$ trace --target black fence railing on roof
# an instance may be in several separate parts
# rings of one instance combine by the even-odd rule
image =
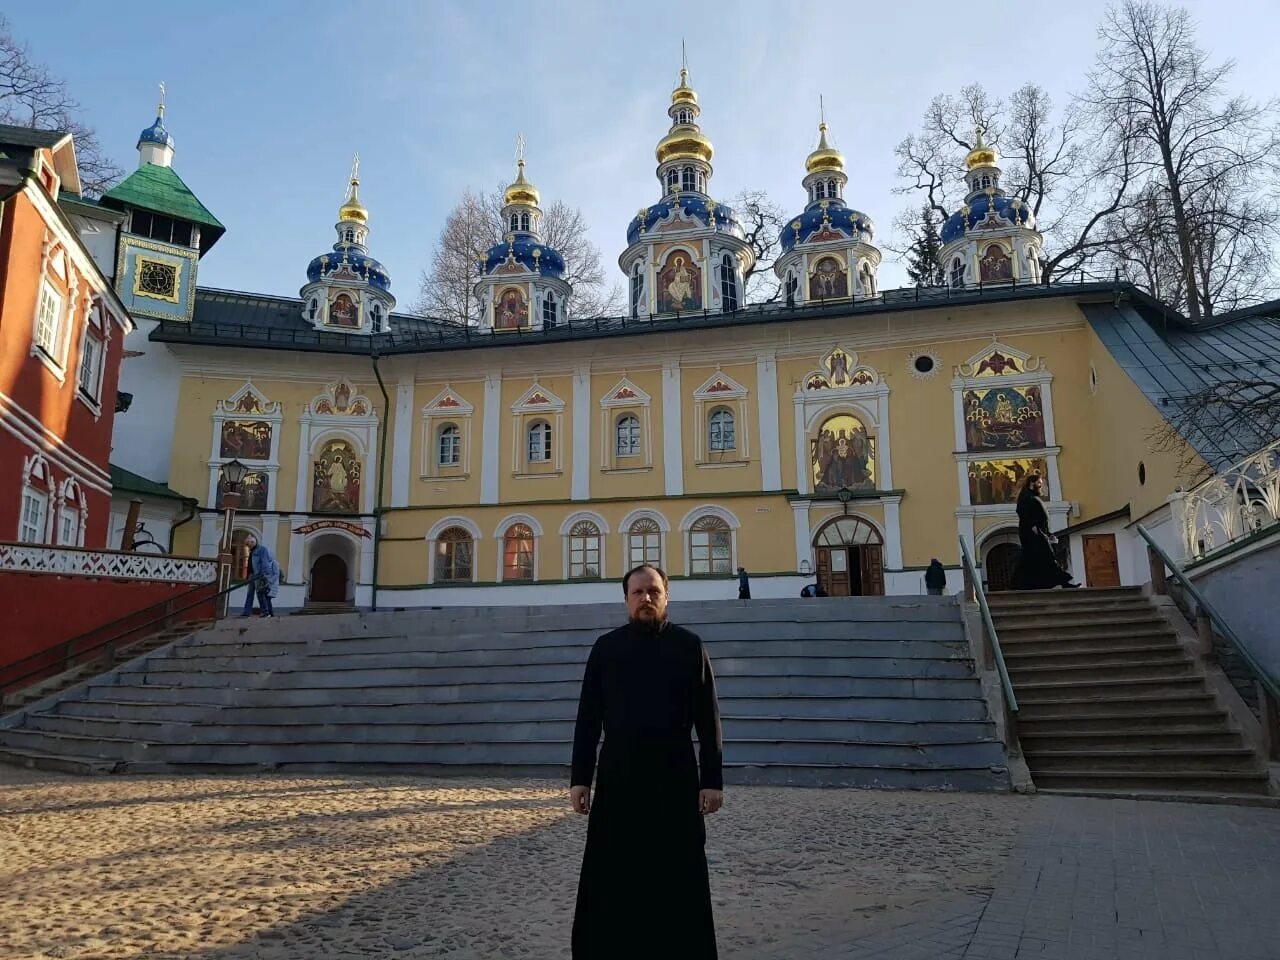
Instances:
[[[321,352],[368,353],[372,347],[382,355],[537,341],[576,340],[649,329],[692,329],[721,326],[735,322],[764,322],[892,308],[908,309],[919,304],[1000,299],[1042,291],[1046,294],[1064,287],[1105,290],[1134,286],[1117,275],[1095,276],[1080,272],[1057,278],[1051,284],[1015,280],[981,283],[973,287],[919,286],[883,291],[873,296],[821,299],[800,304],[781,302],[745,305],[733,311],[691,311],[635,316],[571,318],[547,327],[507,330],[483,329],[420,318],[420,324],[437,324],[434,329],[396,330],[371,335],[341,333],[301,327],[278,327],[240,323],[194,320],[190,322],[162,320],[155,331],[156,339],[184,342],[236,342],[255,347],[309,349]]]

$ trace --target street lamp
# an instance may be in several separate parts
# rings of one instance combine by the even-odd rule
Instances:
[[[848,505],[852,497],[853,493],[847,486],[842,485],[837,494],[838,498],[842,505],[844,515],[848,516]]]
[[[241,501],[240,485],[248,471],[246,466],[236,458],[223,465],[221,470],[224,486],[224,490],[220,505],[224,511],[224,521],[223,534],[218,557],[219,565],[219,592],[224,593],[218,605],[220,615],[225,616],[228,600],[224,592],[230,586],[233,558],[232,550],[233,526],[235,511]]]

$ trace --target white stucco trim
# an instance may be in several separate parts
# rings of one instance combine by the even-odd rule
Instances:
[[[664,363],[662,380],[664,479],[665,495],[670,496],[679,496],[683,494],[682,398],[681,391],[681,369],[678,361],[668,361]]]
[[[401,375],[397,385],[391,471],[391,507],[404,507],[409,505],[410,491],[412,434],[414,423],[414,380],[411,374]]]
[[[782,486],[780,463],[781,459],[779,414],[776,363],[773,356],[760,356],[756,360],[757,378],[757,395],[760,438],[760,456],[762,489],[766,491],[780,490]]]
[[[471,520],[465,517],[457,515],[451,515],[438,520],[430,529],[424,539],[431,541],[436,540],[443,531],[451,527],[459,527],[465,529],[475,541],[483,540],[483,535],[479,527]]]
[[[611,532],[607,521],[599,514],[590,510],[579,510],[569,515],[560,526],[559,535],[568,537],[574,525],[580,521],[590,521],[596,525],[602,535],[607,535]]]
[[[571,436],[572,449],[571,468],[571,500],[590,500],[590,402],[591,376],[589,368],[579,367],[573,373]]]
[[[528,514],[522,513],[514,513],[506,516],[497,526],[494,533],[495,539],[502,539],[509,528],[518,523],[523,523],[531,529],[535,537],[541,537],[544,533],[542,526],[535,518]]]
[[[500,408],[502,378],[500,374],[492,373],[485,377],[484,397],[483,426],[481,433],[482,451],[481,474],[481,503],[491,504],[499,502],[499,465],[500,453],[499,446]]]

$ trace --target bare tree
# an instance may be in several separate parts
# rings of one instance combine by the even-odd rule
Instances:
[[[1105,120],[1104,135],[1112,150],[1124,139],[1142,187],[1135,205],[1125,212],[1124,227],[1114,238],[1120,259],[1130,235],[1145,243],[1156,233],[1167,234],[1178,276],[1176,284],[1165,278],[1165,288],[1193,321],[1264,297],[1274,282],[1274,247],[1280,232],[1280,196],[1277,192],[1277,152],[1280,148],[1274,101],[1259,105],[1242,96],[1228,97],[1224,89],[1234,64],[1213,64],[1194,40],[1194,26],[1185,9],[1164,7],[1145,0],[1125,0],[1109,9],[1098,32],[1103,44],[1089,78],[1088,99]],[[1159,268],[1168,274],[1166,261]]]
[[[782,294],[782,283],[774,274],[772,269],[781,251],[779,236],[787,221],[786,213],[761,190],[743,190],[734,199],[733,206],[755,258],[755,265],[744,274],[744,303],[769,303],[778,301]]]
[[[69,93],[64,81],[56,77],[43,65],[32,60],[28,47],[13,36],[7,20],[0,15],[0,123],[67,132],[73,134],[83,191],[93,197],[104,192],[123,175],[122,169],[104,154],[94,131],[78,119],[80,105]]]
[[[1241,443],[1241,456],[1274,442],[1280,435],[1280,382],[1253,378],[1235,378],[1213,383],[1182,397],[1171,398],[1161,409],[1164,419],[1149,436],[1154,450],[1176,454],[1178,458],[1178,474],[1189,486],[1205,480],[1225,464],[1207,463],[1197,452],[1196,443],[1230,437]]]
[[[416,311],[461,325],[477,323],[481,305],[472,290],[480,275],[480,264],[489,248],[502,241],[507,229],[500,211],[504,204],[504,189],[500,187],[483,195],[467,191],[447,218],[428,268],[422,272]],[[562,254],[566,265],[565,280],[573,285],[572,313],[579,317],[591,317],[620,314],[622,310],[622,287],[617,282],[608,287],[599,249],[587,238],[587,226],[581,211],[559,201],[544,209],[540,232],[545,243]]]

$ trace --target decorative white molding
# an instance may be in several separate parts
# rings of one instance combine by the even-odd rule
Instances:
[[[678,360],[664,364],[662,381],[663,393],[663,408],[662,413],[664,465],[664,488],[667,496],[680,496],[684,493],[683,479],[682,404],[681,385],[682,375]]]
[[[1236,463],[1187,492],[1182,500],[1181,533],[1186,557],[1195,560],[1203,559],[1232,544],[1280,522],[1280,441],[1276,441]]]
[[[762,490],[773,491],[782,489],[779,410],[776,362],[773,356],[761,356],[756,359],[757,381],[757,403],[759,420],[761,477]]]
[[[575,369],[573,376],[571,439],[572,444],[571,461],[571,500],[590,500],[590,401],[591,375],[588,366]]]
[[[215,582],[217,578],[217,565],[215,561],[127,552],[97,551],[6,543],[0,543],[0,572],[43,573],[67,576],[79,576],[199,584]]]
[[[391,507],[404,507],[409,505],[410,489],[414,389],[415,385],[412,375],[403,375],[397,385],[391,470]]]
[[[499,465],[500,453],[499,448],[500,406],[502,378],[500,374],[494,373],[486,377],[485,384],[482,437],[481,480],[481,503],[492,504],[499,502]]]

